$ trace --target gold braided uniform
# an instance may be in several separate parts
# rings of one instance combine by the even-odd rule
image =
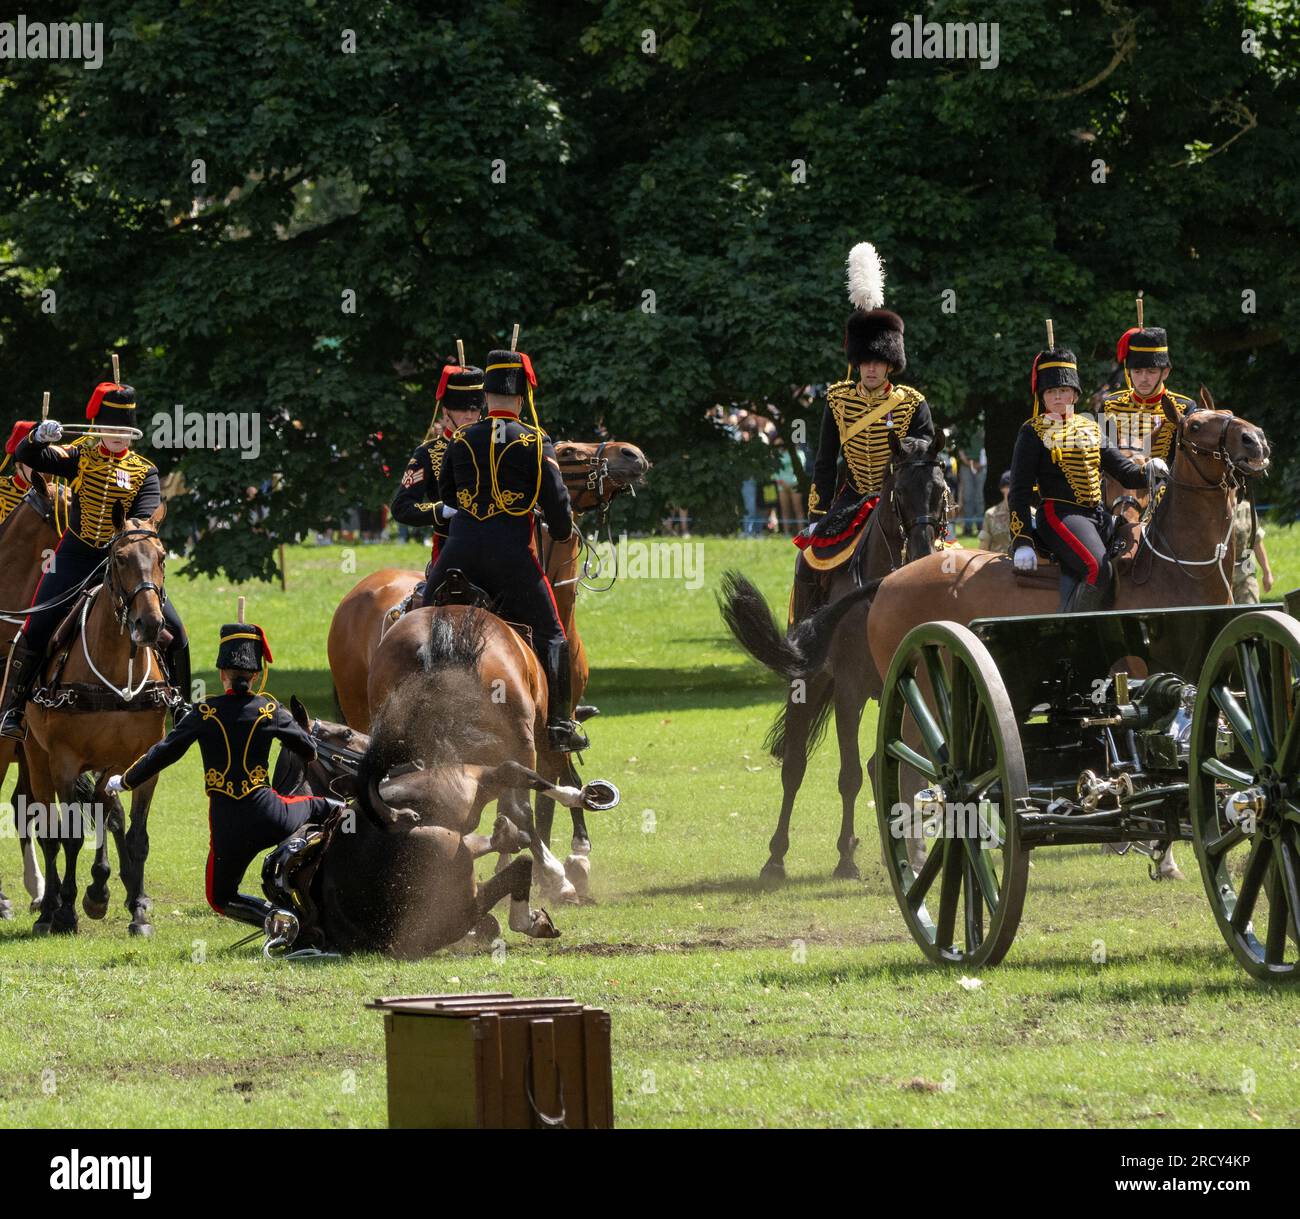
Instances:
[[[879,390],[864,395],[856,380],[845,380],[829,385],[808,507],[809,517],[824,515],[836,494],[838,459],[843,456],[848,472],[842,492],[855,499],[878,493],[891,457],[889,435],[933,438],[934,430],[929,407],[921,393],[910,386],[883,384]]]
[[[1113,418],[1107,421],[1108,433],[1113,443],[1123,450],[1146,452],[1169,463],[1176,428],[1164,415],[1161,399],[1167,399],[1179,417],[1201,408],[1193,400],[1166,388],[1154,402],[1140,401],[1131,386],[1108,394],[1103,401],[1103,414]]]
[[[9,475],[0,476],[0,524],[4,521],[25,496],[31,485],[17,473]]]

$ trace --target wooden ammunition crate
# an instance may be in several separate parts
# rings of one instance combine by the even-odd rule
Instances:
[[[384,1013],[387,1059],[389,1128],[613,1128],[613,1107],[609,1013],[564,997],[526,999],[503,993],[382,997],[367,1006]]]

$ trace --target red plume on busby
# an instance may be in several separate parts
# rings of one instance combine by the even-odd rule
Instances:
[[[1172,367],[1168,351],[1168,337],[1165,329],[1154,327],[1130,327],[1118,340],[1116,351],[1117,363],[1126,368]]]
[[[484,403],[484,372],[477,367],[448,364],[443,367],[434,399],[441,403],[446,396],[448,406],[454,409],[481,409]]]
[[[537,378],[529,356],[525,353],[501,349],[490,351],[484,375],[484,388],[488,392],[506,395],[523,395],[525,383],[537,387]]]
[[[5,445],[5,453],[13,457],[19,445],[36,425],[34,421],[18,421],[14,425]]]
[[[110,422],[120,425],[129,425],[136,405],[134,388],[111,381],[104,381],[96,386],[86,407],[86,419],[94,421],[103,410],[107,412],[106,422]]]

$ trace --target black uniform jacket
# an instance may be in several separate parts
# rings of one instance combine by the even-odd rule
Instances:
[[[203,757],[205,788],[209,796],[237,801],[258,790],[269,789],[269,752],[275,739],[307,761],[314,759],[317,752],[310,736],[275,699],[267,695],[227,693],[213,699],[199,702],[165,737],[128,768],[123,777],[124,788],[132,789],[180,759],[197,740]]]
[[[572,532],[571,506],[551,440],[545,432],[505,412],[491,412],[483,419],[454,433],[439,478],[439,498],[458,510],[450,523],[450,539],[512,538],[527,544],[531,531],[531,507],[535,500],[555,542],[565,541]]]
[[[435,533],[444,538],[447,534],[447,524],[438,510],[441,505],[438,495],[439,477],[453,432],[445,427],[436,437],[420,445],[413,451],[401,479],[400,486],[390,505],[391,514],[397,521],[411,527],[432,527]]]
[[[1030,505],[1035,486],[1042,499],[1059,501],[1065,508],[1096,514],[1102,509],[1101,478],[1102,470],[1128,488],[1144,488],[1148,480],[1144,468],[1110,443],[1095,419],[1086,414],[1073,414],[1061,422],[1043,413],[1025,422],[1019,431],[1013,453],[1009,499],[1012,548],[1033,543],[1030,528]]]
[[[147,459],[129,449],[120,454],[113,454],[93,435],[82,436],[67,445],[37,444],[30,433],[17,447],[16,460],[44,473],[67,479],[70,483],[73,499],[70,517],[70,531],[82,541],[95,548],[104,547],[113,536],[112,507],[116,502],[122,505],[128,518],[148,518],[162,502],[157,468]]]

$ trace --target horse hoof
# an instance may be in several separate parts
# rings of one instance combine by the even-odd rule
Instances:
[[[786,877],[784,864],[769,860],[764,866],[760,873],[760,880],[766,888],[776,888],[784,884]]]
[[[47,921],[39,921],[32,927],[32,935],[38,937],[45,937],[50,935],[52,931],[51,923]]]
[[[469,933],[478,943],[490,949],[493,943],[501,934],[500,924],[496,917],[490,913],[483,916]]]
[[[590,860],[588,856],[573,854],[566,859],[564,866],[566,877],[575,890],[575,899],[578,904],[586,904],[590,899]]]
[[[51,929],[54,934],[61,935],[76,935],[78,931],[78,923],[75,913],[65,914],[62,910],[54,916],[51,925]]]
[[[859,868],[854,861],[850,860],[841,860],[833,872],[833,877],[837,879],[860,880],[861,876]]]
[[[128,933],[133,936],[142,937],[151,937],[154,932],[153,925],[146,922],[132,922],[128,927]]]
[[[532,913],[532,924],[526,935],[532,938],[546,939],[559,938],[561,933],[551,920],[549,915],[545,909],[540,909]]]
[[[1160,879],[1166,880],[1181,881],[1186,879],[1184,874],[1176,864],[1159,872]]]
[[[90,918],[96,920],[102,919],[106,916],[109,906],[109,899],[106,895],[103,899],[94,898],[87,892],[83,897],[82,905],[84,913]]]
[[[13,920],[14,914],[11,901],[5,900],[0,903],[0,920]]]

